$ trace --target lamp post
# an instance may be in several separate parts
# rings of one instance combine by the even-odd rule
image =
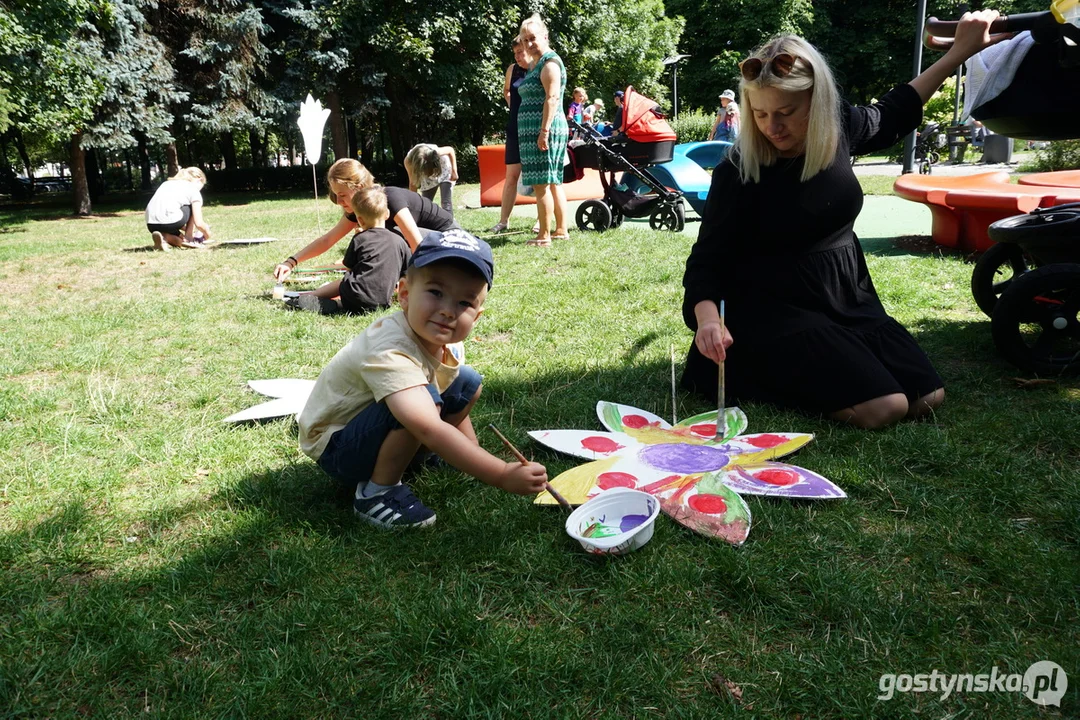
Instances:
[[[677,64],[682,60],[692,56],[688,54],[677,54],[662,60],[663,66],[671,66],[672,70],[673,84],[673,115],[677,120],[678,114],[677,70]]]
[[[914,78],[921,73],[922,59],[923,37],[925,25],[926,5],[926,0],[919,0],[917,4],[916,40],[914,58]],[[914,159],[917,130],[913,130],[904,140],[902,174],[913,173]]]

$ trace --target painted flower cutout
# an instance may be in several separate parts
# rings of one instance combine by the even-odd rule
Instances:
[[[809,470],[774,460],[794,452],[813,440],[813,435],[798,433],[741,434],[747,429],[747,416],[738,408],[725,409],[726,436],[716,439],[716,411],[685,419],[672,426],[657,416],[636,408],[602,401],[597,404],[597,416],[609,432],[593,432],[578,430],[550,430],[529,432],[534,439],[558,451],[592,461],[566,471],[551,481],[553,486],[571,502],[578,505],[597,493],[617,486],[645,491],[659,498],[662,510],[677,522],[702,534],[740,545],[749,534],[751,514],[740,495],[750,494],[810,499],[843,498],[847,495],[829,480]],[[541,493],[535,501],[540,504],[555,504],[549,493]]]

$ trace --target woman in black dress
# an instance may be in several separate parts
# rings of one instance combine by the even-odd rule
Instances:
[[[507,231],[510,216],[516,202],[518,182],[521,174],[521,162],[518,138],[518,113],[521,103],[518,87],[529,70],[529,57],[526,48],[519,35],[512,39],[514,62],[506,68],[504,82],[504,98],[509,108],[509,118],[506,130],[505,157],[506,171],[501,199],[501,213],[499,222],[489,228],[488,233],[499,233]]]
[[[944,401],[943,382],[911,335],[886,313],[876,293],[852,226],[862,207],[862,191],[847,159],[851,156],[891,146],[920,123],[923,104],[966,58],[1007,36],[989,36],[989,25],[998,15],[995,10],[964,14],[957,28],[955,42],[946,55],[909,83],[894,88],[873,105],[858,108],[841,101],[829,67],[816,49],[800,37],[786,35],[773,38],[741,64],[740,101],[745,122],[735,150],[714,173],[699,236],[688,258],[684,278],[683,318],[694,333],[682,385],[715,399],[717,388],[717,361],[725,358],[726,390],[732,399],[763,401],[821,415],[869,429],[929,413]],[[717,305],[726,300],[726,332],[722,332]]]

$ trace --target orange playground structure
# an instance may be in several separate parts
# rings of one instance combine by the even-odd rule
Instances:
[[[481,207],[499,207],[506,173],[504,145],[477,146],[480,175],[481,196],[480,201]],[[604,197],[604,190],[597,170],[585,169],[583,179],[563,185],[568,200],[598,199]],[[535,204],[535,197],[525,196],[518,194],[515,205]]]
[[[925,204],[930,208],[932,216],[932,237],[937,244],[957,250],[983,252],[994,244],[986,232],[990,224],[1004,218],[1029,212],[1039,207],[1045,208],[1080,201],[1080,171],[1064,171],[1031,175],[1021,178],[1019,185],[1011,184],[1009,175],[1005,170],[965,176],[941,176],[910,174],[899,177],[893,185],[894,193],[905,199]]]

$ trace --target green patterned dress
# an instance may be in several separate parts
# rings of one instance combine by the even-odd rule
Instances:
[[[551,60],[559,64],[560,73],[559,98],[564,97],[566,85],[566,70],[560,57],[549,49],[523,79],[518,88],[522,100],[518,115],[518,130],[522,168],[522,184],[530,186],[562,183],[565,154],[569,135],[567,122],[560,105],[556,110],[549,130],[547,151],[540,151],[536,145],[543,116],[543,107],[546,95],[540,76],[544,65]]]

